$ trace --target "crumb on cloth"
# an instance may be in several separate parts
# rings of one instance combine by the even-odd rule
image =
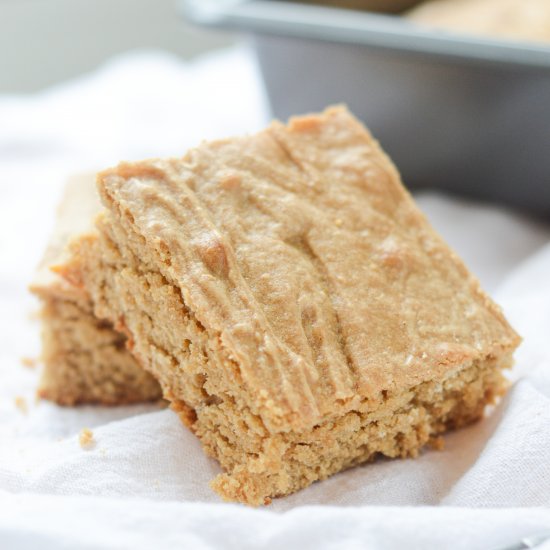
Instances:
[[[15,405],[23,414],[27,414],[28,412],[28,408],[27,403],[25,398],[21,396],[17,396],[15,399]]]
[[[436,437],[432,437],[429,441],[428,444],[431,448],[435,450],[440,451],[444,450],[445,446],[445,441],[443,437],[441,436],[434,436]]]
[[[32,369],[36,367],[38,361],[36,357],[22,356],[20,360],[21,364],[25,367]]]
[[[83,428],[79,434],[79,442],[80,446],[84,449],[89,449],[95,445],[94,435],[92,431],[87,428]]]

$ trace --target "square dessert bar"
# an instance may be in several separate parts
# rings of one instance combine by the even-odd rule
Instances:
[[[38,390],[40,396],[63,405],[72,405],[80,403],[94,403],[112,405],[154,400],[161,397],[160,387],[151,374],[144,370],[125,347],[126,336],[115,331],[109,321],[95,317],[91,300],[85,291],[72,285],[51,269],[65,261],[66,245],[70,238],[90,229],[92,217],[100,208],[93,175],[82,175],[69,179],[58,211],[57,222],[46,252],[30,288],[41,299],[42,343],[42,358],[44,365]]]
[[[206,452],[217,459],[224,470],[211,484],[224,498],[256,505],[298,490],[339,471],[382,455],[393,457],[414,456],[441,433],[477,420],[506,386],[501,370],[510,366],[519,338],[461,261],[434,231],[401,184],[398,172],[368,131],[343,107],[333,107],[320,114],[293,118],[285,125],[277,121],[256,135],[204,143],[181,158],[121,164],[98,175],[98,188],[106,210],[97,218],[96,231],[73,243],[74,258],[64,266],[65,277],[90,291],[97,314],[126,334],[133,353],[157,379],[184,423],[200,438]]]

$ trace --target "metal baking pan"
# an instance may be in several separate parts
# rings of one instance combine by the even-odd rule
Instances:
[[[204,26],[243,30],[252,33],[274,116],[285,120],[289,115],[322,109],[329,104],[343,102],[368,126],[398,166],[408,187],[435,187],[483,199],[510,204],[550,219],[550,46],[503,41],[426,29],[413,25],[402,17],[274,0],[186,0],[181,3],[182,11],[189,20]]]

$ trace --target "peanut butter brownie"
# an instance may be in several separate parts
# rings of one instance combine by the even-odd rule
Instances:
[[[40,396],[63,405],[73,405],[79,403],[96,403],[114,405],[153,400],[161,397],[159,385],[151,375],[141,368],[125,347],[125,336],[113,330],[111,323],[94,317],[91,300],[83,290],[75,287],[51,270],[51,266],[64,261],[66,244],[70,237],[90,228],[93,215],[99,211],[100,205],[95,188],[95,176],[85,175],[72,178],[68,183],[63,200],[59,208],[57,223],[45,255],[30,288],[42,300],[42,357],[44,364],[38,391]]]
[[[224,498],[256,505],[293,492],[344,469],[370,460],[380,454],[390,457],[414,456],[441,433],[477,420],[506,386],[501,370],[508,367],[520,339],[457,256],[434,231],[402,185],[397,170],[365,128],[342,106],[318,114],[292,118],[287,125],[277,122],[256,135],[205,143],[178,159],[125,163],[98,175],[98,188],[106,209],[97,219],[97,231],[73,243],[74,259],[63,268],[66,278],[90,290],[97,314],[125,333],[132,351],[158,380],[175,411],[225,470],[211,484]]]

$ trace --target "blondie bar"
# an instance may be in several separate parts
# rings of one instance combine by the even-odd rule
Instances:
[[[106,209],[97,219],[96,230],[72,243],[73,258],[61,269],[67,279],[91,292],[96,314],[126,334],[134,355],[156,377],[181,420],[200,438],[206,452],[218,460],[224,471],[211,484],[224,498],[256,505],[293,492],[344,469],[382,456],[410,457],[447,430],[474,422],[507,386],[501,370],[510,366],[519,338],[458,257],[435,232],[402,185],[397,170],[368,132],[344,107],[332,107],[322,113],[292,118],[287,125],[277,122],[255,135],[204,143],[181,158],[125,163],[98,175],[98,188]]]

